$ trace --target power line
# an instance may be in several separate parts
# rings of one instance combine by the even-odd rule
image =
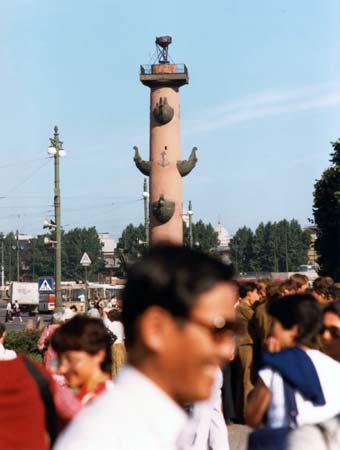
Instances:
[[[24,180],[17,184],[8,191],[8,194],[20,187],[30,179],[40,170],[48,164],[50,159],[49,157],[47,161],[46,161],[40,166],[35,170],[30,173]],[[46,158],[43,159],[46,160]]]
[[[44,158],[39,158],[28,160],[26,160],[18,162],[14,162],[3,165],[0,166],[0,169],[8,168],[9,167],[22,165],[35,162],[38,161],[49,159],[51,157],[42,157]]]

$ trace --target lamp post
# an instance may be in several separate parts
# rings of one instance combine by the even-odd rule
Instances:
[[[192,221],[192,214],[193,216],[192,205],[191,201],[190,199],[188,207],[189,225],[189,247],[192,248],[193,248],[193,238]]]
[[[19,232],[20,231],[16,230],[16,257],[17,275],[17,280],[19,283],[20,279],[20,254],[19,237]]]
[[[53,138],[50,138],[50,145],[48,149],[48,154],[54,157],[54,199],[55,221],[55,311],[57,312],[62,310],[61,283],[61,210],[60,187],[59,160],[60,156],[64,156],[66,154],[62,147],[63,142],[61,142],[59,138],[58,127],[54,126],[54,134]]]
[[[145,232],[145,242],[147,250],[149,247],[150,236],[150,232],[149,227],[150,229],[149,222],[149,194],[147,184],[147,180],[145,177],[144,179],[143,193],[144,205],[144,212]]]

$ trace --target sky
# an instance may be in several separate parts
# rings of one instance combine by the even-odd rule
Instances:
[[[48,158],[47,150],[54,125],[58,125],[61,139],[67,154],[61,161],[62,224],[65,229],[95,226],[99,232],[110,232],[117,238],[128,223],[143,223],[143,176],[133,164],[133,145],[138,146],[143,159],[149,159],[149,90],[139,82],[139,65],[155,61],[155,36],[172,35],[173,42],[169,49],[172,61],[188,65],[190,84],[181,88],[181,140],[182,160],[187,158],[193,146],[197,146],[199,160],[196,168],[183,181],[183,207],[191,200],[195,221],[201,219],[214,225],[220,220],[230,233],[245,225],[253,229],[261,222],[295,218],[305,227],[312,216],[313,186],[329,163],[330,143],[340,137],[340,2],[336,0],[174,0],[170,2],[98,0],[1,0],[0,5],[0,155],[0,231],[6,233],[17,228],[21,233],[41,234],[44,218],[53,218],[53,159]]]

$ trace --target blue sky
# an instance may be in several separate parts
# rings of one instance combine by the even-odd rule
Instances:
[[[143,222],[142,177],[133,164],[133,146],[137,144],[144,159],[148,158],[148,123],[149,91],[139,83],[139,65],[151,62],[155,52],[154,36],[169,34],[174,38],[169,52],[173,61],[188,65],[191,84],[181,88],[182,157],[186,158],[194,145],[198,147],[199,166],[183,181],[184,206],[192,199],[195,220],[201,219],[216,225],[218,218],[232,234],[243,224],[254,228],[262,221],[296,218],[303,226],[312,215],[313,184],[327,166],[331,148],[328,142],[340,139],[340,4],[338,0],[211,0],[174,0],[170,3],[156,1],[76,0],[3,0],[0,4],[0,88],[1,92],[0,113],[1,150],[0,175],[0,218],[0,230],[6,232],[18,228],[24,233],[41,233],[44,217],[53,217],[53,160],[46,159],[47,149],[54,125],[58,125],[67,155],[61,162],[62,200],[62,221],[65,229],[95,225],[100,232],[107,231],[117,236],[128,223]]]

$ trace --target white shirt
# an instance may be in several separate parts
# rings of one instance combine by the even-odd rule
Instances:
[[[331,358],[317,350],[307,350],[307,354],[311,359],[317,372],[326,402],[324,406],[315,406],[311,401],[307,400],[298,392],[295,393],[295,397],[298,411],[297,420],[297,425],[311,424],[315,424],[331,418],[340,412],[340,391],[339,387],[340,373],[340,364]],[[266,386],[271,392],[271,399],[268,411],[268,423],[270,427],[275,428],[288,425],[285,420],[284,396],[283,383],[281,375],[270,368],[264,368],[259,371],[259,375]]]
[[[195,403],[192,410],[192,421],[194,424],[195,431],[192,445],[188,448],[191,450],[205,450],[208,448],[212,450],[229,450],[228,431],[223,415],[221,405],[222,405],[221,390],[223,382],[223,376],[222,371],[218,368],[215,381],[210,398],[208,400]]]
[[[106,450],[174,450],[183,449],[176,443],[187,423],[187,417],[184,411],[154,383],[140,372],[130,366],[126,366],[121,370],[114,387],[101,395],[79,413],[58,439],[53,450],[93,450],[97,449]]]
[[[3,344],[0,343],[0,360],[11,360],[16,358],[17,356],[15,351],[6,349],[4,348]]]
[[[112,333],[116,335],[117,339],[114,343],[123,343],[125,337],[124,334],[124,329],[123,324],[119,321],[115,321],[111,322],[108,318],[104,316],[103,319],[104,324]]]

